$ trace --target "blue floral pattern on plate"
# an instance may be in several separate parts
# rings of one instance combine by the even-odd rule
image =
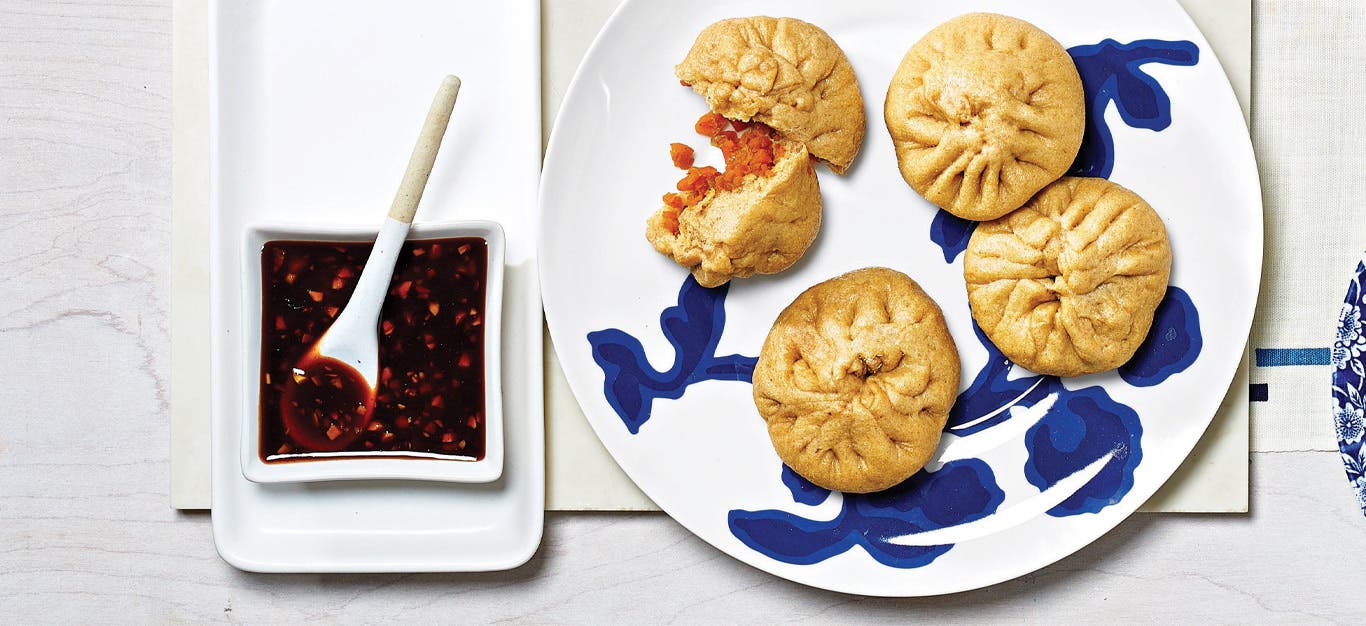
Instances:
[[[665,309],[660,316],[660,326],[666,338],[675,349],[675,361],[669,370],[660,373],[651,366],[638,339],[618,329],[606,329],[588,334],[594,360],[605,371],[604,394],[609,403],[633,435],[650,418],[654,399],[679,399],[691,384],[709,380],[726,380],[750,382],[757,358],[734,355],[716,357],[715,352],[725,325],[724,303],[729,284],[710,289],[701,287],[692,276],[688,276],[680,290],[677,305]]]
[[[844,552],[858,544],[878,562],[892,567],[911,568],[924,566],[950,550],[952,545],[898,545],[888,540],[897,537],[979,520],[995,512],[1004,500],[1004,492],[997,486],[992,469],[980,459],[964,459],[947,463],[936,472],[921,472],[892,488],[873,494],[844,494],[840,512],[830,521],[817,520],[780,510],[732,510],[727,517],[731,531],[742,543],[776,560],[794,564],[812,564]],[[781,478],[797,503],[816,506],[832,496],[832,492],[814,485],[783,465]]]
[[[1339,312],[1337,330],[1332,351],[1332,374],[1333,419],[1342,460],[1359,505],[1366,513],[1366,446],[1362,445],[1366,431],[1366,413],[1363,409],[1363,383],[1366,378],[1366,367],[1363,363],[1363,354],[1366,350],[1366,332],[1363,328],[1363,309],[1366,305],[1366,294],[1362,290],[1363,278],[1366,274],[1366,260],[1358,264]]]

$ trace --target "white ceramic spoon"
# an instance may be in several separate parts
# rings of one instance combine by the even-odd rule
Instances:
[[[378,318],[392,275],[396,259],[412,223],[450,119],[461,83],[457,76],[446,76],[436,94],[421,130],[400,186],[351,297],[334,322],[316,343],[315,355],[346,363],[355,369],[365,381],[373,395],[378,383]]]

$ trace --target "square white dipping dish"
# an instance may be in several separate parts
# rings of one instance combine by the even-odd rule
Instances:
[[[266,462],[261,456],[262,419],[261,411],[263,306],[264,300],[263,249],[270,241],[341,242],[374,242],[377,229],[304,225],[254,225],[246,227],[242,260],[242,304],[244,362],[240,452],[243,477],[255,483],[271,483],[382,479],[399,479],[475,483],[495,482],[503,473],[504,448],[501,379],[501,326],[505,252],[505,234],[500,224],[491,221],[475,220],[440,224],[413,225],[407,241],[470,237],[482,239],[488,244],[483,314],[483,380],[485,453],[482,459],[462,458],[432,453],[381,451],[300,454],[287,461]]]

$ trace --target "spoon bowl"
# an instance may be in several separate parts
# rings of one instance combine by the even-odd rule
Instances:
[[[280,417],[290,437],[310,449],[323,452],[337,452],[343,450],[358,439],[369,424],[375,404],[375,385],[361,377],[359,371],[346,362],[312,352],[294,367],[282,397]]]

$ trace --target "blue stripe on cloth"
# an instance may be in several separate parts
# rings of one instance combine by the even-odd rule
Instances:
[[[1249,400],[1253,402],[1264,402],[1268,400],[1268,384],[1264,383],[1249,384]]]
[[[1255,350],[1255,360],[1258,367],[1313,365],[1325,365],[1330,364],[1331,360],[1330,348],[1303,348],[1269,349],[1260,348]]]

